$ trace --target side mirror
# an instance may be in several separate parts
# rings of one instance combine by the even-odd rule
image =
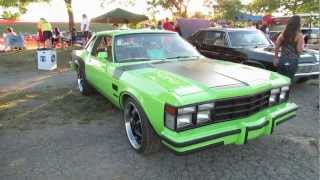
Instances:
[[[106,52],[98,52],[97,58],[100,60],[104,61],[108,59],[108,53]]]

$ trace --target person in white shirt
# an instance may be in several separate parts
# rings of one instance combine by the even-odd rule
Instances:
[[[81,28],[80,26],[81,30],[81,31],[83,35],[83,45],[85,45],[89,38],[89,32],[90,34],[89,29],[90,23],[88,18],[86,14],[84,14],[82,15]]]

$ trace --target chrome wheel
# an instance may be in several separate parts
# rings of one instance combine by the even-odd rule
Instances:
[[[137,150],[141,148],[142,138],[142,123],[140,114],[136,106],[136,105],[129,101],[126,105],[124,112],[124,116],[126,132],[131,145]]]
[[[77,81],[78,83],[78,87],[80,92],[83,92],[83,79],[79,77],[78,77]]]

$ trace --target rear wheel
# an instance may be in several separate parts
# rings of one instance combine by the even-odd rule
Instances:
[[[124,106],[123,117],[124,115],[125,127],[126,131],[129,142],[132,148],[139,153],[145,154],[149,154],[150,153],[155,152],[159,149],[160,145],[160,141],[151,127],[145,114],[140,106],[131,98],[127,98],[125,101]]]
[[[79,68],[78,67],[77,76],[77,80],[78,88],[81,94],[85,95],[86,96],[91,94],[93,89],[89,83],[87,81],[84,74],[83,75],[83,71]]]

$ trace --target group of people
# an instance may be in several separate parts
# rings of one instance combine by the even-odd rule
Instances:
[[[49,22],[44,18],[40,18],[40,20],[37,25],[38,35],[38,48],[49,48],[56,47],[56,45],[60,42],[61,44],[61,39],[62,35],[61,32],[58,27],[52,28],[52,26],[50,22]],[[81,23],[80,27],[82,35],[82,44],[85,44],[88,40],[90,36],[90,32],[89,27],[90,23],[88,18],[86,14],[83,14]],[[74,30],[71,32],[71,41],[75,40],[76,29],[72,29]]]
[[[15,32],[12,27],[8,27],[6,31],[3,34],[4,46],[2,50],[0,51],[4,51],[6,52],[16,48],[19,49],[20,49],[24,48],[24,44],[23,37]]]

